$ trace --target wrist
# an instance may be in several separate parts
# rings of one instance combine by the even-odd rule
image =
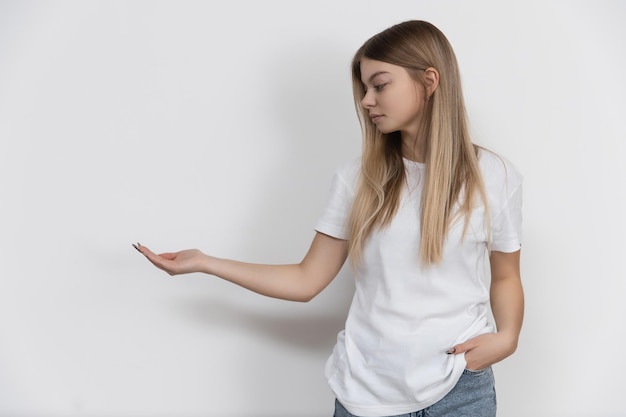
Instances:
[[[217,258],[207,255],[203,253],[202,258],[200,262],[200,266],[201,272],[212,275],[216,275],[216,269],[215,265],[217,260]]]

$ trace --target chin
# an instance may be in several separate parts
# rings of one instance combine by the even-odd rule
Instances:
[[[378,128],[379,131],[383,134],[390,134],[399,131],[396,129],[392,129],[386,128],[388,129],[382,128]]]
[[[396,130],[377,125],[376,127],[378,130],[379,131],[384,134],[388,134],[393,132],[396,131]]]

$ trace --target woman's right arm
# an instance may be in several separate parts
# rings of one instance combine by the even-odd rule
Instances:
[[[209,256],[196,249],[172,253],[155,254],[146,247],[141,245],[134,245],[151,263],[171,275],[176,275],[195,272],[202,272],[217,276],[247,289],[266,296],[287,300],[305,302],[310,300],[322,291],[335,277],[343,265],[347,257],[347,241],[339,239],[317,232],[307,253],[299,264],[277,265],[253,264]]]

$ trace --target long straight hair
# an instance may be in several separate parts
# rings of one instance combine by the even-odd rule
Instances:
[[[401,193],[405,180],[405,173],[400,132],[385,134],[379,131],[360,104],[366,92],[361,79],[360,62],[364,57],[404,67],[416,82],[422,82],[420,76],[424,68],[434,67],[439,73],[438,86],[424,107],[420,125],[420,134],[426,138],[426,172],[422,197],[421,213],[416,213],[421,218],[420,255],[422,266],[441,262],[445,239],[451,224],[457,217],[463,217],[465,222],[463,236],[466,232],[475,197],[479,193],[487,209],[487,198],[477,158],[477,147],[471,142],[457,61],[452,47],[442,32],[430,23],[423,21],[408,21],[390,27],[367,40],[356,53],[352,62],[352,76],[354,100],[363,133],[363,151],[360,177],[349,219],[349,251],[351,262],[356,263],[361,259],[365,242],[375,228],[383,228],[390,223],[398,209]]]

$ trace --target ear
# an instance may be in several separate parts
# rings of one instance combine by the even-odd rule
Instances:
[[[428,98],[432,95],[437,88],[439,80],[439,73],[434,67],[429,67],[424,70],[423,79],[425,91]]]

